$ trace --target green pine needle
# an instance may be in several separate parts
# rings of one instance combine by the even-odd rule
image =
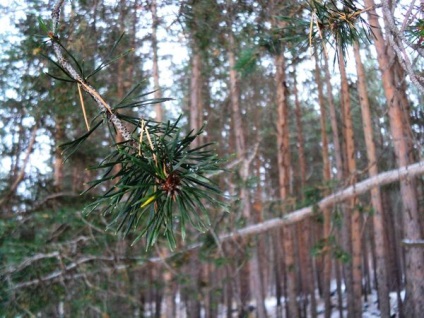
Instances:
[[[203,132],[189,132],[185,136],[177,125],[179,119],[174,123],[169,122],[160,124],[152,123],[146,124],[152,143],[151,145],[145,132],[142,141],[134,141],[117,145],[117,149],[104,161],[94,169],[107,170],[102,177],[90,183],[92,187],[103,186],[111,181],[116,183],[94,203],[89,208],[101,208],[103,213],[112,213],[114,220],[110,226],[126,235],[134,231],[139,232],[133,244],[144,237],[147,249],[152,246],[161,238],[165,238],[172,249],[176,247],[175,233],[179,230],[183,239],[186,235],[187,223],[202,232],[207,231],[209,227],[208,206],[225,206],[213,197],[222,195],[220,189],[207,177],[208,173],[217,171],[221,162],[210,148],[211,144],[190,149],[192,142]]]

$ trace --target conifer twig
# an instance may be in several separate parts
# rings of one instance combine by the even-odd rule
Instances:
[[[80,99],[80,101],[83,113],[84,119],[86,124],[87,130],[88,131],[90,130],[90,126],[89,125],[87,116],[85,107],[84,100],[82,95],[81,86],[79,83],[77,86],[78,87],[78,91]]]
[[[129,141],[132,140],[131,134],[123,123],[112,110],[110,106],[103,99],[96,89],[87,83],[81,76],[74,68],[64,56],[62,52],[63,49],[59,43],[59,38],[57,33],[57,29],[59,24],[60,11],[64,3],[64,0],[58,0],[54,6],[51,14],[53,22],[52,27],[52,31],[49,32],[49,36],[51,40],[55,54],[61,67],[68,72],[71,77],[93,98],[101,110],[102,109],[105,113],[107,113],[110,120],[116,129],[122,136],[125,141]]]

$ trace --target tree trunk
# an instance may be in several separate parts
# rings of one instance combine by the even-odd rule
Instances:
[[[344,215],[344,222],[343,239],[346,251],[351,252],[351,263],[346,263],[346,281],[348,304],[348,318],[362,317],[362,292],[361,287],[362,279],[361,262],[362,264],[361,249],[361,216],[357,208],[357,197],[355,196],[349,200],[348,209]],[[351,113],[351,108],[349,91],[343,53],[339,46],[338,55],[338,59],[341,78],[343,119],[344,126],[344,136],[346,147],[346,162],[349,184],[356,184],[356,167],[353,123]]]
[[[60,192],[63,188],[64,173],[63,168],[64,162],[62,152],[57,145],[54,154],[54,168],[53,166],[54,184],[56,191]],[[55,135],[54,139],[58,145],[59,144],[64,141],[65,133],[64,121],[63,117],[57,115],[55,126]]]
[[[159,81],[158,51],[157,29],[159,22],[157,15],[157,4],[156,0],[152,0],[151,4],[152,24],[152,33],[151,37],[152,45],[152,55],[153,53],[152,62],[152,69],[155,93],[154,91],[154,98],[158,99],[162,97]],[[155,118],[157,122],[162,122],[163,118],[163,113],[161,103],[157,103],[155,106]]]
[[[407,166],[410,162],[409,154],[410,150],[408,138],[410,127],[405,119],[404,109],[407,105],[402,105],[395,79],[388,55],[391,47],[386,46],[377,17],[375,10],[369,10],[368,15],[370,23],[373,27],[374,38],[379,66],[382,73],[383,86],[388,104],[388,111],[391,133],[393,140],[397,163],[399,167]],[[409,317],[420,317],[424,311],[424,252],[423,248],[411,247],[405,249],[405,254],[406,296],[406,315]],[[422,239],[422,230],[420,227],[416,187],[416,180],[412,178],[401,180],[401,193],[403,204],[403,224],[405,239],[410,240],[418,240]],[[366,0],[364,4],[368,7],[374,6],[374,0]]]
[[[228,21],[228,55],[230,79],[230,95],[232,111],[232,118],[237,156],[241,161],[241,166],[239,171],[241,182],[239,194],[242,214],[248,224],[252,222],[251,213],[250,193],[247,187],[247,180],[250,174],[250,161],[246,156],[246,145],[244,129],[242,123],[241,109],[240,105],[238,81],[238,75],[235,68],[236,62],[234,51],[235,51],[235,41],[234,36],[231,30],[231,21]],[[249,276],[240,277],[241,279],[245,279],[249,278],[254,287],[254,294],[257,306],[257,313],[259,318],[265,318],[266,316],[264,301],[260,292],[262,288],[262,281],[259,270],[259,263],[257,251],[253,251],[249,271]],[[246,308],[246,303],[242,303],[242,307]],[[242,301],[246,301],[243,297]]]
[[[306,182],[306,163],[304,146],[304,142],[303,129],[301,120],[302,116],[302,111],[301,106],[298,95],[297,83],[296,74],[296,69],[293,75],[294,81],[294,85],[295,107],[296,129],[297,133],[297,145],[299,162],[300,172],[300,186],[301,200],[305,199],[304,198],[304,190]]]
[[[328,57],[327,52],[324,46],[324,65],[327,99],[329,107],[333,141],[334,153],[336,164],[337,173],[337,177],[340,182],[343,178],[343,163],[341,145],[339,134],[338,122],[336,109],[334,104],[333,91],[331,80],[331,76],[328,63]]]
[[[376,261],[379,303],[381,315],[384,317],[388,317],[390,313],[390,305],[389,298],[387,272],[386,268],[387,260],[385,253],[386,248],[385,243],[384,221],[383,208],[380,191],[380,187],[376,187],[371,190],[371,202],[374,210],[373,219],[374,234]],[[370,177],[378,175],[378,170],[376,150],[373,136],[374,136],[373,128],[366,84],[366,80],[364,68],[361,59],[359,46],[358,42],[354,42],[354,53],[355,57],[358,81],[358,92],[362,115],[363,128],[364,132]]]
[[[329,159],[328,140],[327,134],[326,111],[321,77],[320,74],[320,69],[317,58],[315,58],[315,80],[317,84],[320,109],[320,119],[321,137],[322,149],[323,171],[322,173],[323,177],[323,183],[326,184],[330,181],[331,177],[330,163]],[[322,268],[323,284],[323,294],[325,306],[325,318],[331,318],[331,297],[330,293],[331,275],[331,267],[332,263],[331,254],[331,250],[328,249],[323,255],[321,262],[323,269]],[[323,210],[324,219],[323,230],[323,239],[328,242],[331,230],[331,212],[329,208]],[[325,189],[324,196],[328,195],[329,191]],[[315,48],[315,53],[317,57],[317,51]]]
[[[289,199],[290,179],[290,159],[289,134],[288,111],[288,105],[286,95],[285,59],[282,53],[275,57],[276,72],[275,77],[276,86],[277,110],[278,114],[277,121],[277,138],[279,182],[279,193],[283,205],[286,203],[283,201]],[[287,287],[288,309],[290,317],[298,317],[298,309],[296,299],[296,274],[292,228],[287,227],[283,229],[282,238],[285,252],[284,259],[287,277]]]
[[[202,73],[202,66],[201,55],[196,45],[195,44],[193,49],[192,64],[191,74],[190,97],[190,112],[189,116],[190,120],[190,129],[193,130],[198,131],[202,124],[203,119],[202,90],[202,85],[203,81],[201,73]],[[201,145],[201,141],[199,137],[194,140],[192,144],[194,148]]]

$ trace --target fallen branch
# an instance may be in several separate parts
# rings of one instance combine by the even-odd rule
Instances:
[[[424,248],[424,240],[410,240],[404,239],[402,242],[403,245],[408,248],[413,248],[415,247]]]
[[[354,196],[362,194],[374,188],[401,180],[413,177],[424,173],[424,161],[404,167],[382,173],[374,177],[365,180],[324,198],[316,204],[320,211],[327,207],[341,202]],[[75,279],[82,278],[88,275],[93,275],[100,272],[96,271],[90,273],[76,274],[67,274],[71,270],[75,270],[80,264],[96,260],[114,262],[113,268],[109,270],[102,268],[102,272],[126,270],[131,267],[134,267],[134,263],[143,265],[147,264],[164,262],[164,258],[160,257],[153,257],[146,260],[139,258],[126,259],[125,264],[114,264],[118,260],[124,260],[111,256],[88,256],[80,259],[67,266],[62,270],[55,271],[41,278],[13,285],[10,289],[17,289],[36,285],[50,281],[53,282],[63,278],[68,279]],[[219,236],[217,240],[221,243],[235,238],[261,234],[273,229],[299,222],[311,216],[316,212],[313,205],[292,212],[280,218],[275,218],[256,224],[225,234]],[[187,253],[202,246],[200,242],[172,254],[166,256],[165,259],[169,259],[177,254]],[[413,241],[404,240],[403,245],[411,247],[422,246],[422,240]]]
[[[321,210],[350,198],[364,193],[376,187],[392,183],[404,179],[410,178],[420,174],[424,174],[424,161],[382,173],[346,188],[326,197],[317,203],[316,206]],[[239,230],[219,236],[220,241],[224,241],[236,237],[243,237],[249,235],[257,235],[268,231],[272,229],[299,222],[311,216],[315,211],[314,206],[310,206],[292,212],[280,218],[271,219],[258,224],[251,225]]]

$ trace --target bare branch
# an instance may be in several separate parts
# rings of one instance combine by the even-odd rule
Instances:
[[[17,266],[8,266],[6,270],[5,269],[4,274],[11,274],[22,270],[27,267],[31,265],[35,262],[43,259],[50,258],[55,258],[59,256],[59,252],[55,250],[55,252],[44,254],[46,253],[40,253],[27,258]]]
[[[34,147],[36,139],[36,135],[38,130],[38,124],[35,124],[32,130],[30,139],[29,144],[25,153],[25,156],[20,170],[9,190],[7,192],[0,200],[0,206],[7,202],[16,190],[21,182],[22,182],[25,176],[25,170]]]
[[[118,270],[116,271],[122,270],[128,268],[128,265],[122,264],[115,264],[118,261],[137,261],[144,260],[144,258],[128,257],[109,256],[105,256],[87,255],[89,256],[82,257],[69,264],[65,266],[60,270],[55,271],[51,273],[40,278],[16,284],[11,286],[10,289],[14,290],[22,288],[29,287],[40,284],[46,282],[53,282],[59,280],[68,279],[72,279],[84,277],[88,274],[84,273],[80,274],[67,274],[71,271],[78,269],[79,266],[83,264],[95,261],[109,262],[113,262],[115,265],[111,268],[109,268],[105,271]]]
[[[400,64],[404,70],[410,77],[411,80],[421,93],[424,93],[424,85],[423,87],[424,78],[418,75],[414,72],[412,64],[408,55],[405,48],[404,43],[408,43],[408,42],[404,35],[397,27],[394,19],[393,14],[390,9],[389,4],[387,0],[382,0],[382,7],[383,13],[385,20],[385,24],[388,31],[388,39],[399,60]],[[401,27],[405,29],[405,25]],[[404,24],[406,23],[404,20]]]
[[[10,289],[16,289],[33,286],[46,282],[53,282],[62,279],[73,279],[84,278],[88,275],[93,275],[100,272],[107,272],[127,270],[136,263],[142,265],[150,263],[158,263],[164,261],[164,257],[155,257],[147,259],[134,257],[132,258],[126,258],[110,256],[86,256],[68,265],[62,270],[55,271],[41,278],[16,284]],[[354,196],[365,193],[373,188],[410,178],[424,173],[424,161],[389,171],[367,179],[324,198],[315,205],[319,208],[318,212],[330,206],[341,202]],[[299,222],[313,215],[316,211],[312,205],[292,212],[280,218],[275,218],[234,231],[230,233],[220,235],[217,239],[220,243],[231,240],[235,238],[262,234],[274,229]],[[106,268],[102,267],[101,270],[88,273],[69,274],[68,272],[75,269],[80,265],[87,262],[96,261],[128,261],[133,264],[116,264],[111,268]],[[201,242],[189,246],[183,250],[177,251],[173,254],[167,255],[166,259],[173,257],[177,253],[188,253],[202,246]],[[416,242],[410,244],[410,241],[404,241],[403,245],[410,245],[414,247]],[[418,241],[418,245],[422,246],[421,241]]]
[[[406,239],[402,241],[402,243],[405,247],[412,248],[424,248],[424,240],[406,240]]]

